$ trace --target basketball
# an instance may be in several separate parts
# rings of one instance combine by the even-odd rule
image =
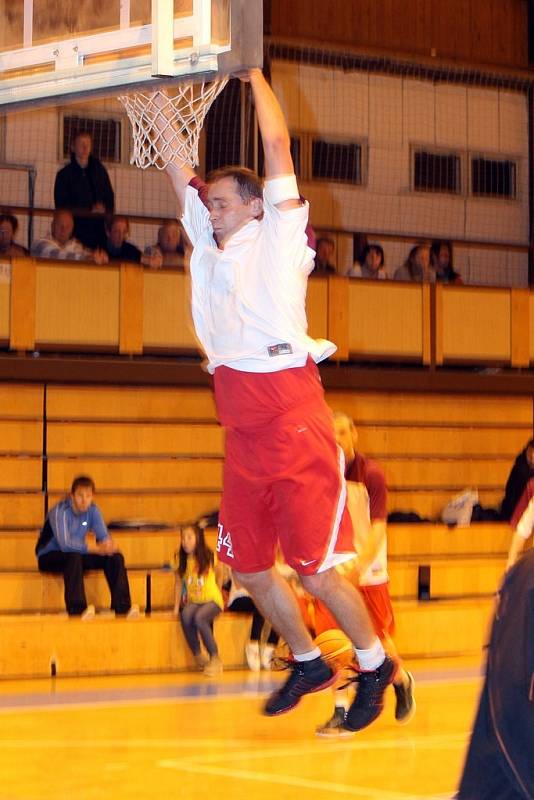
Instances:
[[[344,632],[338,629],[331,629],[322,633],[315,638],[315,644],[320,650],[325,661],[332,667],[339,670],[350,665],[355,659],[353,645]]]

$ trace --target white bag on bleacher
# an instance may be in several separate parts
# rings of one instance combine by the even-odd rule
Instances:
[[[473,507],[478,503],[479,499],[477,490],[472,488],[467,488],[450,500],[442,511],[441,519],[445,524],[450,525],[469,526],[471,521]]]

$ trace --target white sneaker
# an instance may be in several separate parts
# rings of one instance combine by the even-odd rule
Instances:
[[[132,605],[126,616],[127,619],[135,619],[139,618],[140,614],[139,604],[132,604]]]
[[[86,608],[80,617],[82,621],[88,621],[92,620],[95,616],[95,606],[91,604],[86,607]]]
[[[271,670],[271,664],[275,649],[273,645],[267,644],[263,648],[261,654],[261,665],[262,669],[267,670]]]
[[[254,672],[259,672],[261,667],[259,644],[259,642],[255,641],[251,641],[246,644],[245,649],[246,660],[248,665],[249,669]]]

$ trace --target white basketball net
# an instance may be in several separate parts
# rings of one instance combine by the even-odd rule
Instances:
[[[118,98],[125,108],[132,126],[134,148],[130,162],[143,169],[153,165],[162,170],[172,161],[178,166],[188,165],[194,167],[198,165],[198,150],[199,138],[205,117],[212,103],[227,83],[228,76],[209,82],[176,84],[172,88],[173,96],[165,89],[152,92],[138,92],[127,95],[123,95]]]

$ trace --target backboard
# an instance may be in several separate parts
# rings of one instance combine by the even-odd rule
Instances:
[[[263,0],[61,0],[52,4],[47,0],[0,0],[0,111],[79,98],[84,96],[122,94],[140,86],[148,86],[157,82],[231,73],[247,67],[262,66]]]

